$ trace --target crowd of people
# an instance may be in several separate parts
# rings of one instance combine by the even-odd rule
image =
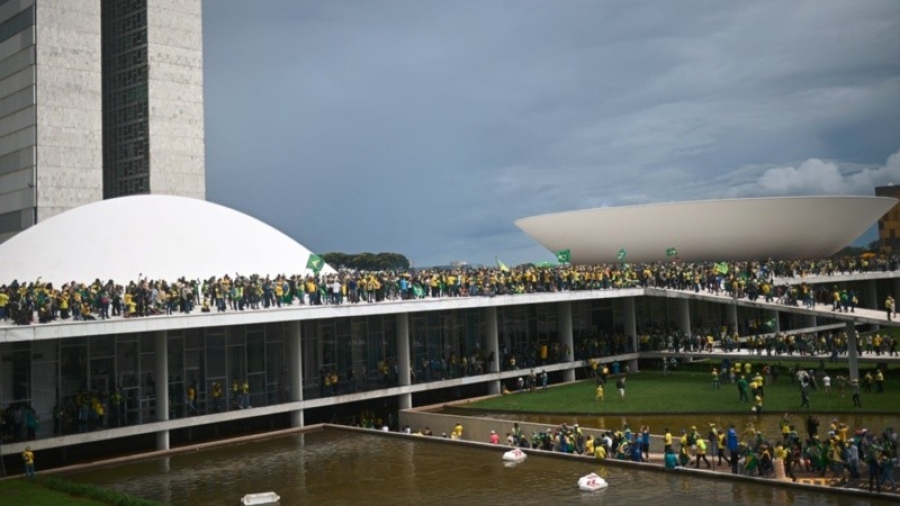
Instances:
[[[706,458],[707,448],[711,449],[712,456],[718,466],[725,464],[730,467],[731,473],[765,477],[775,477],[782,473],[796,482],[798,472],[809,476],[833,478],[843,483],[864,478],[861,469],[867,470],[869,490],[881,492],[883,485],[890,484],[892,493],[896,491],[894,468],[899,457],[897,433],[889,426],[878,434],[862,427],[851,434],[848,425],[832,418],[826,437],[819,437],[819,416],[810,414],[806,420],[807,438],[801,438],[790,414],[784,414],[780,420],[781,435],[766,435],[749,424],[739,433],[732,423],[727,430],[720,430],[712,423],[708,424],[708,432],[702,435],[694,425],[690,431],[682,430],[678,446],[674,445],[672,435],[666,427],[664,464],[668,468],[693,465],[698,468],[702,459],[708,468],[714,467]]]
[[[669,469],[688,467],[720,470],[742,475],[770,478],[785,476],[797,482],[797,476],[830,478],[842,483],[852,482],[879,493],[889,486],[891,492],[896,492],[895,469],[900,458],[900,445],[897,434],[891,426],[879,432],[861,428],[852,431],[848,425],[835,418],[828,424],[827,434],[820,436],[818,416],[811,414],[805,419],[806,437],[800,435],[790,414],[784,414],[780,421],[781,434],[765,434],[751,423],[740,429],[731,423],[727,428],[708,422],[701,431],[696,425],[682,429],[675,435],[667,426],[663,430],[663,455],[651,454],[651,430],[646,424],[633,431],[626,422],[621,428],[600,431],[596,435],[587,433],[579,424],[562,424],[526,434],[516,421],[504,437],[491,429],[487,442],[512,447],[587,456],[600,460],[608,459],[646,463],[661,464]],[[463,426],[460,421],[449,434],[443,432],[442,437],[455,440],[463,438]],[[419,435],[433,435],[428,427],[413,433],[405,426],[403,432]]]
[[[737,298],[776,300],[789,304],[834,304],[851,311],[856,298],[854,293],[835,294],[827,287],[803,282],[808,276],[830,276],[841,273],[900,270],[900,255],[883,255],[869,258],[850,256],[824,260],[702,263],[661,262],[644,264],[559,265],[548,267],[527,264],[511,269],[505,266],[472,268],[400,270],[374,272],[342,270],[335,273],[301,274],[271,276],[230,274],[202,280],[196,279],[158,280],[143,278],[123,282],[119,280],[73,281],[58,285],[40,280],[28,281],[13,280],[0,286],[0,319],[23,325],[61,320],[91,320],[115,317],[142,317],[177,313],[243,311],[295,305],[351,304],[447,297],[487,296],[577,290],[601,290],[632,287],[651,287],[721,293]]]

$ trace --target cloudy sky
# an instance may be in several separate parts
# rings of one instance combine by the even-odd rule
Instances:
[[[840,1],[477,1],[207,0],[203,2],[208,199],[235,208],[271,224],[316,252],[400,252],[419,266],[446,264],[455,260],[492,264],[496,255],[507,264],[553,259],[550,253],[513,225],[514,219],[543,213],[596,207],[733,197],[836,194],[872,195],[874,185],[900,184],[900,3],[895,0]]]

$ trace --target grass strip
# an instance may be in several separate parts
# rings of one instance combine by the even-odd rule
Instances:
[[[43,506],[57,506],[61,504],[79,506],[100,506],[107,504],[96,500],[73,496],[61,491],[52,490],[44,486],[40,479],[29,480],[24,478],[9,479],[0,481],[0,503],[14,505]]]
[[[0,504],[26,504],[30,506],[56,506],[60,504],[123,506],[161,506],[158,502],[136,497],[120,492],[82,483],[73,482],[50,476],[38,476],[33,479],[20,478],[7,480],[0,480]]]
[[[516,393],[481,400],[456,406],[460,408],[472,408],[485,411],[586,415],[706,413],[749,413],[752,403],[740,402],[736,384],[722,383],[720,389],[712,389],[711,372],[679,371],[665,375],[661,372],[642,372],[629,375],[626,384],[626,396],[621,400],[615,385],[615,378],[608,379],[605,391],[605,401],[595,401],[596,382],[591,379],[558,386],[550,392]],[[763,412],[803,412],[799,408],[801,400],[799,386],[783,375],[775,382],[764,386]],[[835,376],[831,376],[832,386],[830,394],[823,391],[822,385],[810,395],[811,410],[815,412],[844,413],[859,412],[859,407],[854,409],[849,386],[841,394]],[[865,412],[880,413],[900,413],[900,380],[890,375],[885,379],[885,393],[863,392],[861,398]]]

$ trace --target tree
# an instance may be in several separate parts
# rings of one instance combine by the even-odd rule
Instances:
[[[369,252],[350,254],[339,252],[330,252],[319,255],[330,265],[336,268],[341,268],[370,271],[393,270],[404,270],[409,268],[410,264],[409,260],[404,255],[397,253],[390,253],[386,252],[374,254]]]

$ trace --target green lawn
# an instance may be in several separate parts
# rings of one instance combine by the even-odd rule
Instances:
[[[105,503],[70,495],[45,488],[37,481],[28,480],[23,478],[9,479],[0,481],[0,503],[12,505],[45,506],[72,505],[104,505]]]
[[[0,504],[10,504],[34,506],[76,505],[160,506],[160,503],[87,484],[72,482],[51,476],[43,476],[39,475],[33,479],[20,478],[0,480]]]
[[[626,387],[626,398],[621,400],[615,386],[615,379],[609,379],[603,403],[595,401],[595,384],[593,380],[581,381],[551,388],[548,393],[517,393],[469,403],[458,407],[473,408],[494,411],[569,414],[601,414],[714,413],[749,413],[751,404],[739,403],[736,384],[723,383],[718,391],[711,387],[711,378],[708,372],[675,372],[664,376],[661,372],[640,372],[628,376]],[[801,401],[798,386],[782,375],[776,383],[765,385],[764,412],[797,412]],[[900,380],[890,375],[885,382],[885,393],[862,393],[861,398],[865,411],[879,413],[900,413]],[[843,399],[833,381],[831,394],[827,394],[821,390],[811,392],[811,407],[813,411],[835,413],[861,411],[853,408],[850,389],[846,388]]]

